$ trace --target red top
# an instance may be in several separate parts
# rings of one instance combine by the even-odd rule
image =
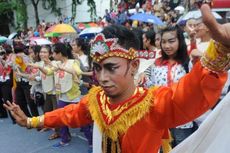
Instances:
[[[202,67],[199,61],[193,68],[191,72],[189,73],[178,82],[169,87],[161,87],[151,92],[152,96],[149,110],[142,118],[138,120],[123,133],[119,134],[119,138],[121,146],[121,153],[157,153],[161,144],[161,140],[164,133],[165,129],[177,126],[188,122],[195,119],[214,105],[220,96],[221,91],[227,77],[226,73],[218,74],[218,75],[211,73]],[[65,125],[72,127],[80,127],[89,124],[93,122],[89,108],[89,101],[91,97],[87,96],[77,104],[72,104],[60,109],[50,112],[45,113],[44,124],[45,127],[61,127]],[[108,131],[114,125],[106,124],[106,120],[103,120],[102,124],[106,125]],[[102,107],[97,100],[94,104]],[[133,121],[126,118],[127,124]],[[134,115],[139,116],[139,114],[133,114],[129,113],[130,117]],[[139,105],[146,102],[147,101],[140,101]],[[106,112],[100,112],[99,117]],[[100,111],[100,107],[96,111]],[[132,111],[136,113],[136,110]],[[113,119],[113,114],[111,115]],[[118,126],[123,126],[119,124]]]

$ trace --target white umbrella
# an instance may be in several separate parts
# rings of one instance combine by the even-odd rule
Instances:
[[[200,10],[196,10],[194,11],[190,11],[181,17],[178,21],[178,22],[182,20],[187,20],[192,18],[197,19],[202,17],[201,12]],[[212,12],[212,13],[216,19],[222,19],[222,18],[218,13],[214,12]]]
[[[103,29],[100,27],[89,27],[91,28],[87,28],[80,32],[79,36],[82,37],[94,34],[100,33]]]
[[[14,33],[11,33],[8,37],[8,39],[12,39],[16,37],[18,35],[15,31]]]
[[[31,38],[30,39],[30,43],[28,44],[33,45],[50,45],[53,43],[48,40],[44,38],[37,37],[33,37]]]

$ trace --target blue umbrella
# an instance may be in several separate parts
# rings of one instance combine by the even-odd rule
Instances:
[[[138,21],[152,23],[158,25],[164,25],[164,23],[157,17],[151,14],[142,13],[139,13],[135,14],[131,16],[130,17],[131,20],[136,20]]]

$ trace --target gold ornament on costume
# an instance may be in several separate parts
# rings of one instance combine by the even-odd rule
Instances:
[[[220,43],[212,41],[211,41],[207,50],[204,54],[201,59],[201,64],[206,68],[211,71],[215,73],[222,72],[230,69],[230,55],[229,51],[230,49],[226,47]]]
[[[104,35],[101,33],[102,34],[98,34],[93,41],[90,52],[91,52],[91,55],[94,61],[99,62],[105,59],[105,58],[112,57],[120,57],[132,60],[133,58],[134,60],[137,56],[137,53],[135,49],[131,48],[128,50],[121,47],[118,43],[118,38],[112,38],[106,39]]]

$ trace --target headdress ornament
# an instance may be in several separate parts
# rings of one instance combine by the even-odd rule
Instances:
[[[104,35],[101,33],[97,35],[96,36],[93,41],[90,49],[91,55],[94,61],[99,62],[106,58],[111,57],[120,57],[128,59],[134,59],[137,57],[136,50],[132,48],[131,48],[128,50],[122,47],[118,44],[118,38],[112,38],[106,39]]]

